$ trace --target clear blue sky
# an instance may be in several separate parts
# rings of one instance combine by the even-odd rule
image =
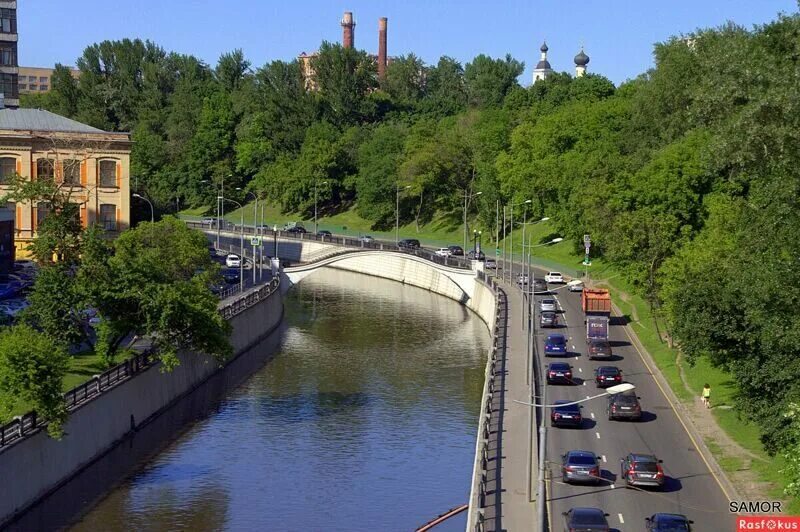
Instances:
[[[546,39],[550,48],[549,58],[554,69],[573,71],[572,59],[583,43],[590,58],[589,71],[601,73],[617,83],[636,76],[652,65],[652,44],[703,27],[718,26],[729,20],[748,27],[773,20],[779,12],[796,13],[797,0],[396,0],[296,1],[282,0],[146,0],[124,1],[94,0],[22,0],[18,1],[19,61],[22,66],[51,66],[57,62],[73,65],[87,45],[104,40],[134,37],[153,40],[169,51],[193,54],[213,66],[221,53],[241,47],[255,68],[273,59],[290,60],[302,51],[314,51],[323,39],[341,42],[340,17],[345,10],[353,11],[356,19],[356,46],[376,54],[378,17],[388,16],[388,46],[390,56],[413,52],[432,64],[442,55],[449,55],[465,63],[481,52],[497,57],[509,53],[527,65],[521,83],[528,85],[542,39]]]

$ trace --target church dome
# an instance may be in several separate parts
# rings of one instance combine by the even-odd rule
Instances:
[[[540,51],[546,53],[549,49],[546,43],[547,42],[543,42],[543,43],[540,48]]]
[[[574,57],[574,61],[576,66],[584,66],[584,67],[588,64],[590,60],[589,56],[584,53],[583,49],[581,49],[581,51]]]
[[[538,62],[536,66],[536,70],[550,70],[551,68],[550,64],[547,60],[543,60]]]

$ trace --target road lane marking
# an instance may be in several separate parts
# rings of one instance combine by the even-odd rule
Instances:
[[[584,386],[586,386],[586,381],[584,380],[582,384]]]
[[[596,435],[597,439],[600,439],[600,435],[599,432],[596,432]]]
[[[615,484],[611,483],[613,484],[610,484],[610,488],[613,489],[615,489]]]
[[[602,455],[602,460],[605,464],[607,461],[607,459],[605,455]]]
[[[624,524],[624,519],[622,514],[620,512],[618,515],[619,520],[621,524]]]
[[[582,372],[582,368],[578,368],[578,371],[581,372]]]
[[[594,413],[590,413],[591,418],[594,419],[595,419],[595,415]]]

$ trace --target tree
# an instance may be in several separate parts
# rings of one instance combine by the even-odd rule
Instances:
[[[21,402],[30,404],[37,413],[49,421],[48,431],[52,437],[60,437],[67,414],[61,390],[64,377],[68,369],[68,357],[64,347],[52,338],[39,332],[27,325],[16,325],[0,331],[0,388],[3,392],[0,396],[0,406],[3,412],[3,417],[7,417],[17,403]]]
[[[245,79],[250,68],[250,62],[245,59],[242,49],[236,49],[229,53],[222,54],[219,59],[215,72],[216,77],[224,90],[229,93],[234,91],[240,89]]]
[[[419,103],[425,94],[425,84],[427,69],[421,59],[412,54],[395,58],[387,65],[386,77],[382,87],[391,97],[394,104],[401,109],[408,111],[413,110]]]
[[[446,56],[442,56],[435,67],[431,67],[428,72],[428,77],[426,85],[426,95],[421,108],[425,113],[435,116],[446,116],[455,114],[466,108],[467,100],[467,91],[464,76],[464,70],[461,64],[456,60]]]
[[[505,59],[494,59],[482,54],[476,57],[472,62],[467,64],[464,72],[470,104],[480,107],[500,106],[507,95],[514,86],[518,85],[517,79],[524,69],[524,64],[512,58],[510,54],[505,55]]]
[[[318,54],[312,61],[312,66],[322,99],[326,116],[334,124],[341,126],[357,124],[370,118],[371,110],[367,103],[367,94],[377,87],[377,72],[375,62],[370,59],[365,52],[324,41],[320,47]]]
[[[360,215],[371,220],[375,220],[376,224],[385,227],[394,222],[396,191],[394,187],[398,186],[398,170],[402,157],[406,132],[404,128],[391,124],[381,124],[370,131],[368,139],[359,146],[357,158],[358,164],[358,173],[356,177],[356,189],[358,200],[357,208]]]
[[[32,327],[53,339],[57,344],[68,348],[82,342],[86,338],[81,314],[82,300],[76,286],[74,272],[71,266],[64,262],[58,262],[49,266],[41,268],[28,298],[30,306],[21,313],[21,320]]]

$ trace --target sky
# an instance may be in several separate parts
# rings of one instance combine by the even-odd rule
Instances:
[[[548,58],[554,70],[574,72],[573,58],[583,45],[590,58],[589,71],[602,74],[618,84],[653,67],[653,44],[701,28],[716,27],[730,20],[747,28],[774,20],[779,12],[790,14],[798,12],[797,0],[376,0],[214,0],[137,0],[131,1],[87,0],[22,0],[18,1],[19,65],[24,66],[74,65],[86,46],[100,41],[137,37],[154,41],[168,51],[191,54],[214,66],[221,54],[240,47],[254,68],[276,59],[291,60],[301,52],[315,51],[322,40],[341,42],[340,20],[344,11],[353,11],[356,22],[355,45],[376,54],[378,17],[388,16],[388,49],[390,57],[412,52],[432,65],[444,54],[466,63],[480,53],[500,58],[507,53],[526,64],[520,83],[529,85],[542,41],[546,40],[550,50]]]

